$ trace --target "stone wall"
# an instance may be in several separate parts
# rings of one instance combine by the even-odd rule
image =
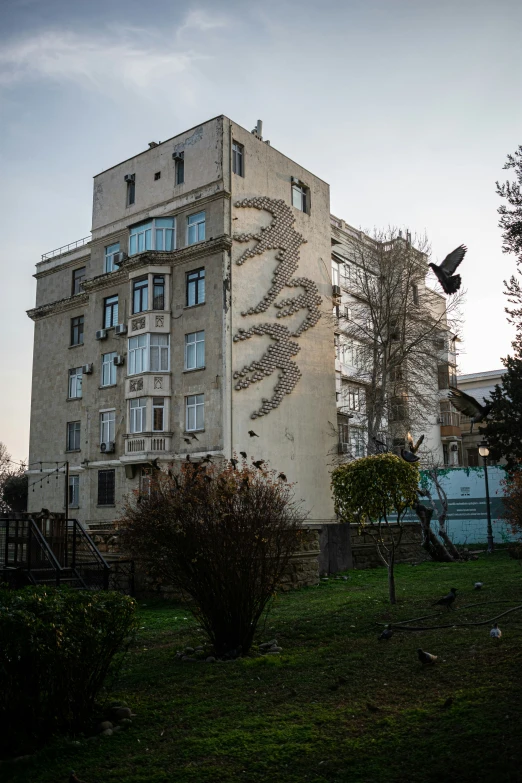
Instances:
[[[357,569],[364,569],[383,565],[377,552],[375,544],[367,531],[359,532],[359,527],[355,524],[350,526],[353,567]],[[405,523],[400,548],[397,554],[396,562],[401,563],[418,562],[428,558],[427,554],[421,545],[421,528],[419,523]],[[385,541],[389,538],[385,533]]]

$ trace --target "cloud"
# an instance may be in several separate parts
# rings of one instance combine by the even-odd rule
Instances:
[[[8,87],[22,82],[40,80],[57,82],[63,84],[71,83],[84,88],[111,94],[123,90],[144,93],[162,83],[163,90],[171,78],[183,74],[188,75],[200,61],[208,59],[209,55],[195,50],[191,45],[192,34],[197,38],[200,49],[202,43],[200,35],[224,26],[224,22],[211,17],[203,11],[191,11],[172,36],[163,36],[155,31],[129,27],[122,30],[94,34],[67,30],[48,30],[5,44],[0,51],[0,87]]]

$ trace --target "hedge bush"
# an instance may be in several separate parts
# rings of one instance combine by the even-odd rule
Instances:
[[[28,587],[17,591],[0,589],[0,724],[5,727],[0,736],[0,749],[3,754],[21,752],[31,744],[59,731],[73,731],[79,728],[91,712],[115,656],[124,649],[136,626],[135,602],[126,596],[109,592],[76,591],[63,588]]]

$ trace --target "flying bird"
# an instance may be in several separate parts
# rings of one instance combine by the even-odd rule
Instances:
[[[195,434],[191,434],[190,436],[193,440],[198,441],[199,441],[199,440]]]
[[[439,265],[432,263],[428,264],[433,270],[445,293],[449,295],[457,292],[461,285],[461,276],[454,273],[464,258],[468,248],[464,245],[461,245],[445,257],[443,262]]]
[[[417,654],[420,661],[423,665],[432,665],[437,661],[438,656],[434,655],[422,650],[422,649],[418,647]]]
[[[407,451],[403,448],[401,448],[401,457],[407,462],[411,464],[417,463],[421,458],[414,453],[410,451]]]
[[[207,453],[206,457],[201,460],[202,463],[210,463],[212,460],[212,455],[208,454]]]
[[[239,452],[241,457],[246,460],[247,458],[247,453],[243,451],[241,451]]]
[[[495,623],[491,630],[490,631],[490,636],[493,638],[498,639],[500,640],[502,636],[502,633],[500,629],[496,623]]]
[[[378,439],[374,437],[372,438],[378,450],[377,454],[378,453],[386,453],[388,450],[387,444]]]
[[[433,606],[440,605],[445,606],[450,609],[456,598],[457,588],[450,588],[450,592],[446,595],[441,598],[432,605]]]
[[[378,640],[389,640],[393,635],[394,631],[389,624],[387,625],[386,625],[384,629],[378,637]]]
[[[412,436],[409,431],[407,434],[407,440],[410,453],[416,454],[419,448],[424,440],[424,434],[421,435],[416,444],[415,444]]]
[[[449,397],[451,403],[459,412],[471,418],[470,433],[472,435],[474,424],[480,423],[486,419],[490,412],[492,407],[492,403],[480,404],[475,398],[468,394],[457,388],[452,388]]]
[[[253,464],[256,468],[261,469],[261,467],[264,463],[266,461],[262,460],[256,460],[258,461],[254,461]]]
[[[185,442],[186,443],[189,445],[191,444],[191,440],[187,438],[183,437],[185,438],[183,438]]]
[[[253,430],[249,430],[248,433],[250,437],[259,437]]]
[[[283,473],[281,471],[278,475],[278,479],[279,479],[284,482],[288,481],[287,480],[287,476]]]

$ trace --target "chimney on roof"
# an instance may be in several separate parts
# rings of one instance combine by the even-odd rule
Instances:
[[[262,127],[263,125],[262,120],[258,120],[256,126],[251,132],[254,135],[261,140],[262,140]]]

